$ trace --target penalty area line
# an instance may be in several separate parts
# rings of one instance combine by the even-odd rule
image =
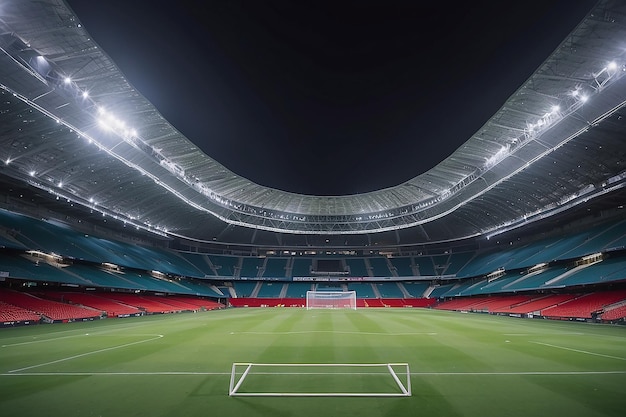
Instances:
[[[165,371],[161,372],[33,372],[11,373],[6,373],[0,374],[0,376],[126,376],[154,376],[183,375],[183,376],[187,375],[192,376],[196,375],[203,376],[209,375],[226,376],[230,375],[230,372],[203,372],[181,371]]]
[[[163,337],[163,335],[158,335],[149,339],[132,342],[116,346],[114,346],[97,350],[67,357],[56,360],[21,368],[8,371],[9,374],[21,372],[26,370],[48,365],[52,364],[66,361],[71,360],[82,357],[95,354],[126,347],[155,340]]]
[[[593,375],[616,374],[626,374],[626,370],[619,370],[617,371],[533,371],[511,372],[412,372],[410,376],[514,376],[535,375],[540,376],[547,375],[545,376],[568,375]]]
[[[226,376],[231,375],[231,372],[209,372],[187,371],[159,371],[155,372],[28,372],[16,373],[12,372],[0,374],[0,376],[204,376],[208,375],[219,376]],[[572,375],[599,375],[626,374],[626,370],[619,370],[615,371],[536,371],[514,372],[411,372],[409,376],[518,376],[530,375],[543,376]],[[256,373],[253,375],[289,375],[289,373]],[[341,375],[363,375],[363,373],[341,373]],[[388,374],[379,373],[370,375],[379,375],[383,376]],[[333,375],[333,373],[319,374],[322,375]]]
[[[530,343],[541,345],[558,349],[566,350],[579,353],[607,358],[611,359],[615,359],[619,360],[626,361],[626,358],[602,354],[583,350],[571,348],[540,342],[530,341]]]

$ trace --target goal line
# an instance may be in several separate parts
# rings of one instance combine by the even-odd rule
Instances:
[[[410,372],[408,363],[250,363],[237,362],[232,364],[229,386],[229,396],[311,396],[334,397],[400,397],[411,396]]]

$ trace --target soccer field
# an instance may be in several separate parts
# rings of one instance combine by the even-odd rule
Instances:
[[[626,327],[570,322],[525,319],[421,309],[308,310],[295,308],[246,308],[215,311],[0,329],[0,416],[5,417],[43,416],[174,417],[211,416],[360,416],[566,416],[570,417],[623,416],[626,409]],[[233,381],[242,381],[237,392],[243,396],[229,396],[234,363],[278,364],[282,366],[254,366],[238,370]],[[385,366],[347,366],[348,364],[407,364],[411,375],[403,375],[404,366],[396,367],[397,375]],[[411,395],[396,395],[408,386]],[[320,367],[310,364],[333,364]]]

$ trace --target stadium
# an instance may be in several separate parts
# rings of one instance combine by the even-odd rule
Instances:
[[[449,156],[426,171],[394,186],[345,195],[313,195],[264,186],[225,167],[179,131],[127,78],[65,0],[10,0],[0,3],[0,189],[0,402],[3,416],[202,415],[211,412],[256,416],[385,415],[521,415],[619,416],[626,406],[622,388],[626,382],[626,169],[626,48],[626,3],[606,0],[591,4],[586,15],[488,120]]]

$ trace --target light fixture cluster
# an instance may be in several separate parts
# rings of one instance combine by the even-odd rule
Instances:
[[[620,65],[615,61],[611,61],[597,73],[594,73],[590,82],[587,86],[579,85],[573,88],[570,92],[563,95],[565,98],[561,104],[551,104],[546,112],[540,117],[531,122],[528,122],[521,135],[510,139],[507,144],[486,160],[483,169],[489,169],[504,159],[525,143],[538,137],[554,125],[576,111],[588,101],[594,93],[598,93],[610,83],[621,77],[626,70],[624,64]]]
[[[565,94],[566,100],[564,100],[565,110],[562,109],[562,105],[556,104],[551,105],[550,109],[532,123],[528,123],[521,136],[514,139],[502,147],[493,155],[487,159],[482,169],[488,170],[507,157],[528,141],[536,138],[561,120],[575,112],[590,100],[593,94],[601,92],[608,84],[622,77],[626,72],[626,66],[611,60],[606,66],[592,76],[591,82],[585,87],[578,85],[571,91]],[[595,188],[592,184],[571,195],[563,197],[558,203],[553,203],[534,212],[525,214],[522,218],[512,220],[494,227],[485,232],[488,239],[500,233],[519,227],[533,219],[543,218],[543,214],[566,206],[578,204],[583,201],[579,197],[593,195]],[[613,113],[610,111],[598,118],[600,120]],[[550,149],[533,162],[550,153],[554,149]],[[574,135],[565,140],[569,140],[578,135]],[[557,146],[561,146],[566,142],[562,142]]]
[[[133,145],[135,144],[134,139],[138,138],[137,131],[133,128],[128,127],[124,121],[116,117],[113,113],[109,112],[102,107],[97,107],[98,120],[97,120],[99,127],[106,131],[111,131],[126,141],[130,141]]]

